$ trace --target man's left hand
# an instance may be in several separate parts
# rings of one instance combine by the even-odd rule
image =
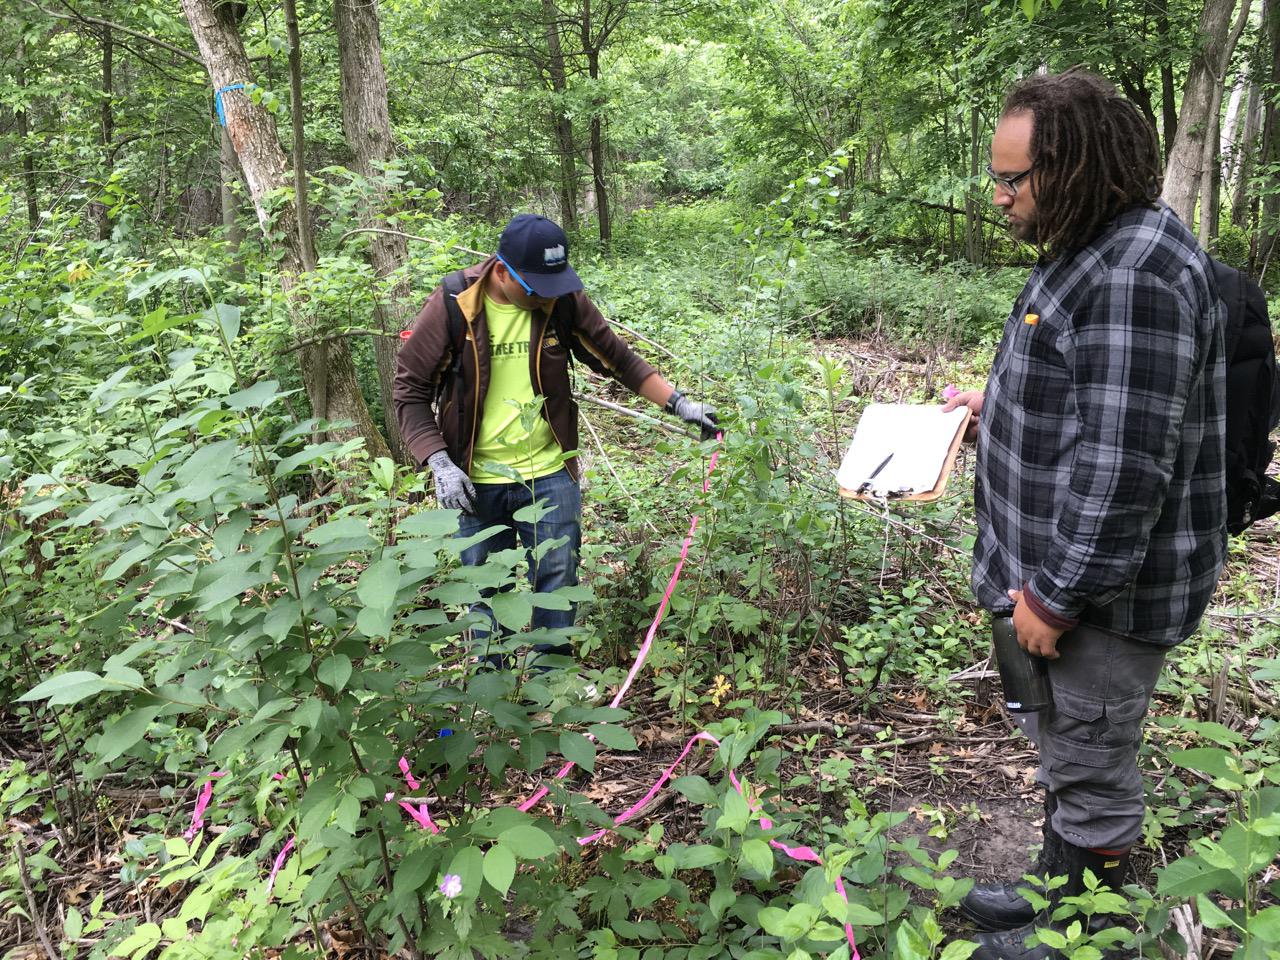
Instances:
[[[699,428],[702,440],[714,439],[720,430],[714,407],[700,401],[692,400],[674,389],[664,408],[668,412]]]
[[[1010,589],[1007,594],[1016,604],[1012,618],[1019,645],[1030,654],[1056,660],[1060,655],[1057,651],[1057,641],[1065,631],[1047,624],[1036,615],[1024,600],[1022,591]]]

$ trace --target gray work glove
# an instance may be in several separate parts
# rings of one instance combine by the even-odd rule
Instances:
[[[703,402],[691,400],[678,390],[674,390],[663,409],[700,429],[702,440],[714,439],[719,431],[714,407]]]
[[[452,461],[446,451],[440,450],[428,457],[427,464],[433,471],[437,500],[442,508],[459,510],[466,514],[474,514],[475,507],[476,490],[468,475]]]

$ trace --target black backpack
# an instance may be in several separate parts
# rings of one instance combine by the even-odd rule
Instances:
[[[1280,420],[1280,379],[1265,295],[1257,283],[1244,273],[1214,260],[1213,267],[1220,295],[1226,307],[1225,329],[1226,381],[1226,440],[1227,528],[1232,535],[1238,535],[1254,522],[1280,511],[1280,481],[1266,475],[1276,446],[1269,437]]]
[[[448,375],[456,377],[461,371],[465,341],[465,319],[455,298],[469,286],[462,270],[458,270],[446,275],[442,282],[448,325],[449,341],[453,354]],[[577,319],[576,302],[572,296],[558,297],[552,310],[551,325],[559,343],[565,347],[571,370],[574,364],[575,354],[582,350],[580,342],[573,332]],[[588,353],[581,358],[597,372],[604,372],[602,366]]]

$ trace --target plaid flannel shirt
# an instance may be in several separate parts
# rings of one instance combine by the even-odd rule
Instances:
[[[1210,266],[1195,238],[1163,202],[1156,208],[1133,208],[1120,216],[1092,243],[1070,256],[1037,264],[1007,320],[986,389],[977,452],[976,505],[979,529],[973,573],[974,593],[983,607],[1003,615],[1012,610],[1007,590],[1022,587],[1028,604],[1047,622],[1065,628],[1081,622],[1149,642],[1171,646],[1191,635],[1210,600],[1226,556],[1224,442],[1225,434],[1223,313]]]

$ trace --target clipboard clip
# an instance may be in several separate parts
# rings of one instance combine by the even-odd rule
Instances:
[[[884,459],[867,477],[859,486],[856,491],[858,495],[864,495],[872,491],[872,482],[888,463],[893,459],[894,453],[891,451]],[[899,492],[898,496],[903,495]]]

